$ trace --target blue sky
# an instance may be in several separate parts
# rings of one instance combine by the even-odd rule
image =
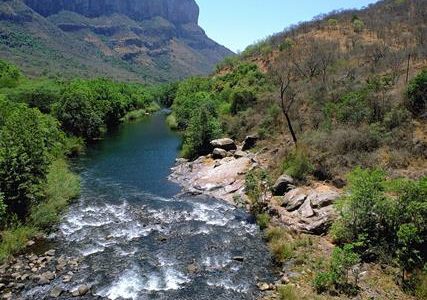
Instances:
[[[370,0],[272,0],[195,0],[199,5],[201,10],[199,23],[201,26],[211,38],[234,51],[243,50],[250,44],[274,33],[282,31],[287,26],[303,21],[310,20],[314,17],[322,13],[327,13],[333,10],[344,8],[360,8],[378,1]]]

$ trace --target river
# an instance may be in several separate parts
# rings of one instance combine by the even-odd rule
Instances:
[[[193,299],[198,300],[229,299],[256,299],[258,295],[257,282],[270,280],[272,264],[260,231],[248,214],[222,201],[202,196],[179,195],[180,187],[166,179],[178,153],[181,138],[166,127],[164,114],[157,114],[142,121],[126,124],[94,146],[75,163],[82,179],[81,197],[69,209],[62,219],[55,237],[57,255],[80,257],[82,261],[71,282],[66,284],[58,277],[48,287],[26,290],[28,299],[40,299],[46,297],[53,286],[60,286],[68,291],[83,283],[91,286],[91,295],[85,299],[100,297],[107,299]]]

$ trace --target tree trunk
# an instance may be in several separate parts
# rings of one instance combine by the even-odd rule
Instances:
[[[297,138],[295,132],[293,128],[292,123],[287,112],[283,111],[284,114],[287,121],[288,127],[290,132],[292,136],[293,141],[296,147],[297,144]]]

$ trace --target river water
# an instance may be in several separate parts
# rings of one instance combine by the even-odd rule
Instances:
[[[82,261],[71,283],[65,284],[58,279],[51,284],[70,289],[82,283],[92,285],[91,294],[106,299],[194,299],[198,300],[225,299],[256,299],[258,295],[256,284],[260,281],[268,281],[272,268],[271,261],[259,230],[248,214],[221,201],[203,196],[179,195],[180,187],[166,179],[178,153],[180,138],[166,127],[163,114],[159,114],[142,121],[127,124],[90,149],[76,164],[82,178],[81,198],[72,205],[62,220],[56,237],[57,245],[57,255],[80,257]],[[44,298],[43,292],[39,290],[36,297]],[[235,260],[236,256],[243,256],[243,261]]]

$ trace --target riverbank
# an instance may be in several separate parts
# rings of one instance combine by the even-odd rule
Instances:
[[[258,288],[264,293],[259,299],[267,300],[318,299],[407,299],[416,299],[403,292],[394,279],[399,275],[399,269],[390,266],[384,267],[374,263],[362,263],[355,266],[357,270],[358,293],[354,295],[342,294],[318,294],[316,290],[316,275],[327,268],[335,247],[327,231],[337,216],[333,205],[343,192],[330,182],[313,181],[309,184],[301,184],[289,176],[281,176],[274,182],[270,183],[271,189],[266,187],[268,179],[258,175],[261,169],[265,169],[274,162],[278,150],[271,146],[267,148],[260,146],[242,151],[247,146],[228,141],[227,146],[223,147],[215,140],[216,148],[211,154],[199,157],[193,161],[178,159],[169,176],[171,180],[180,184],[184,191],[196,194],[204,194],[221,199],[235,206],[244,208],[257,216],[258,224],[264,231],[264,237],[280,271],[275,274],[276,280],[272,282],[259,282]],[[258,201],[254,201],[253,190],[257,193]],[[253,179],[257,182],[255,187],[250,183]]]

